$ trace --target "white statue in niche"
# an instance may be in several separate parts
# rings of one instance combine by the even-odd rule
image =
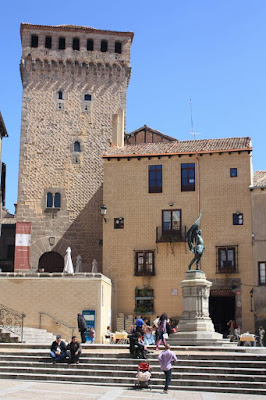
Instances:
[[[94,259],[92,263],[92,273],[97,273],[97,267],[98,265],[96,259]]]
[[[76,266],[75,273],[78,273],[82,271],[82,258],[79,254],[76,258]]]

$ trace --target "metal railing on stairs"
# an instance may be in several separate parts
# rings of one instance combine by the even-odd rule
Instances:
[[[0,304],[0,328],[7,330],[7,331],[16,335],[20,338],[20,342],[22,342],[23,338],[23,325],[24,319],[26,315],[10,308],[2,304]]]
[[[72,334],[70,335],[72,336],[74,335],[74,331],[75,327],[70,326],[64,322],[60,320],[45,312],[39,312],[39,329],[43,329],[41,328],[42,324],[42,315],[44,315],[50,318],[55,321],[56,324],[60,324],[70,329],[71,329]]]

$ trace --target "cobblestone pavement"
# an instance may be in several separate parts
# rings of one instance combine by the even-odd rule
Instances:
[[[35,382],[11,380],[0,380],[0,399],[11,400],[62,400],[119,400],[147,400],[151,399],[155,400],[164,399],[191,400],[265,400],[266,396],[258,395],[250,395],[238,394],[201,392],[183,391],[169,391],[169,394],[163,394],[161,390],[156,389],[150,390],[137,391],[132,389],[127,389],[116,387],[109,387],[91,386],[79,384],[56,383],[42,382]]]

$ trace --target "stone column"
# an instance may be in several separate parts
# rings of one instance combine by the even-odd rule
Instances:
[[[202,345],[200,346],[217,345],[222,344],[222,334],[216,333],[211,319],[209,316],[209,302],[210,288],[212,283],[206,279],[205,273],[201,270],[192,270],[186,272],[185,279],[179,284],[182,288],[183,306],[183,312],[178,327],[178,332],[174,334],[168,339],[171,344],[182,345]]]

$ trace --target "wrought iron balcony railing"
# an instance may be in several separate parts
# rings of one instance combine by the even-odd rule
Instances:
[[[23,322],[25,315],[7,307],[6,305],[0,304],[0,328],[2,328],[20,337],[20,341],[22,342],[23,338]]]
[[[186,242],[186,235],[187,231],[186,230],[186,226],[182,226],[180,230],[176,230],[166,231],[163,230],[162,226],[158,226],[160,227],[156,227],[156,243],[163,242],[171,242],[169,243],[176,242]]]

